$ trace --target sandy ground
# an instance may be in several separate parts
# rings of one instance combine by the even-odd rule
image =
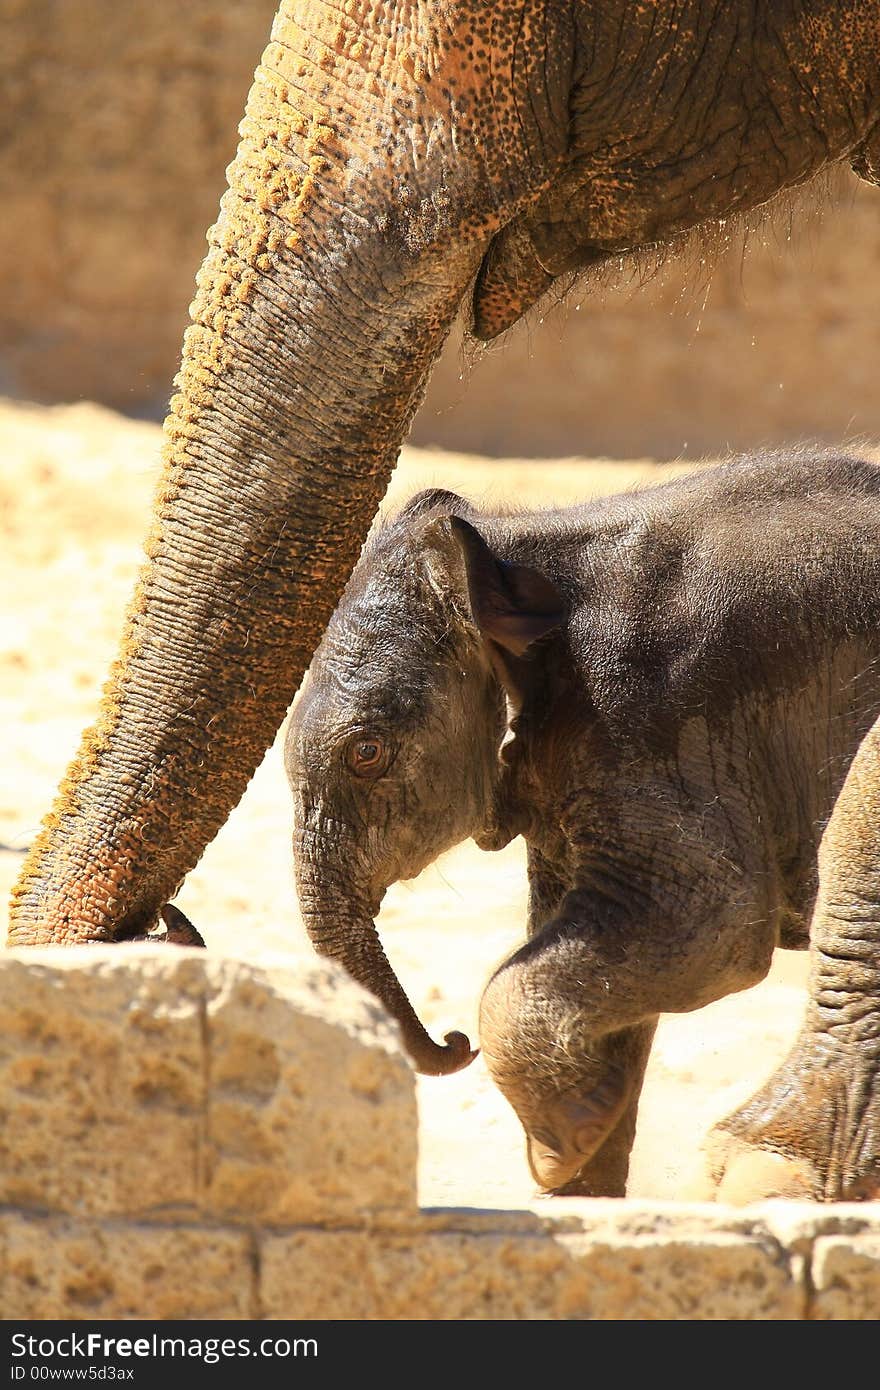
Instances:
[[[0,696],[6,743],[0,805],[0,874],[7,891],[83,729],[92,718],[139,559],[158,458],[160,431],[88,404],[47,409],[0,403],[0,526],[0,583],[7,600],[0,615]],[[692,1193],[700,1142],[708,1126],[747,1096],[784,1056],[796,1032],[804,1002],[806,956],[780,952],[765,983],[693,1014],[665,1018],[658,1032],[642,1103],[629,1189],[632,1196],[675,1198]],[[519,841],[498,855],[481,854],[471,842],[458,848],[412,883],[397,885],[388,895],[378,922],[385,948],[417,1010],[437,1038],[454,1026],[475,1035],[480,990],[492,969],[523,937],[525,894],[524,855]],[[290,812],[278,738],[235,813],[187,882],[178,900],[213,949],[247,957],[266,949],[311,954],[294,903],[290,846]],[[478,1061],[452,1078],[420,1079],[420,1197],[426,1205],[514,1206],[534,1197],[518,1123]],[[616,491],[674,472],[646,460],[624,463],[590,460],[505,462],[407,449],[391,484],[389,503],[431,484],[451,487],[473,498],[507,498],[548,504]]]

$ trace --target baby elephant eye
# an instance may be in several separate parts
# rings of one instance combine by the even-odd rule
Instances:
[[[389,751],[384,741],[376,735],[358,737],[350,743],[346,751],[346,760],[349,768],[355,775],[370,778],[379,778],[387,769],[389,758]]]

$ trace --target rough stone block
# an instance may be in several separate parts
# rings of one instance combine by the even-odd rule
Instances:
[[[565,1253],[546,1237],[484,1235],[370,1232],[319,1233],[304,1231],[261,1240],[261,1293],[264,1316],[275,1319],[405,1320],[547,1318],[554,1288],[565,1264]]]
[[[335,965],[294,966],[285,957],[266,957],[259,965],[176,948],[141,946],[11,951],[0,959],[0,1203],[27,1210],[168,1220],[200,1213],[247,1222],[349,1221],[375,1209],[415,1208],[417,1125],[414,1076],[399,1047],[396,1030],[379,1006]]]
[[[810,1316],[819,1320],[876,1320],[880,1315],[880,1235],[822,1236],[815,1242],[812,1271],[814,1292]]]
[[[416,1208],[417,1120],[414,1075],[400,1048],[396,1030],[379,1006],[337,967],[291,965],[288,959],[264,957],[253,970],[228,960],[214,964],[206,1020],[210,1073],[209,1132],[203,1206],[215,1216],[271,1225],[360,1220],[369,1212]]]
[[[0,1218],[0,1305],[7,1320],[202,1319],[245,1319],[255,1316],[253,1259],[250,1238],[244,1232],[78,1222],[64,1217],[25,1217],[8,1213]]]
[[[554,1317],[616,1320],[800,1320],[804,1314],[805,1293],[798,1268],[793,1268],[787,1252],[764,1239],[717,1232],[677,1239],[658,1235],[608,1241],[577,1238],[571,1242],[574,1265],[557,1299]]]
[[[553,1235],[548,1229],[532,1234],[426,1233],[409,1235],[305,1232],[263,1239],[261,1247],[262,1301],[265,1317],[277,1318],[517,1320],[530,1319],[639,1320],[795,1320],[803,1317],[804,1291],[783,1252],[772,1243],[735,1234],[715,1233],[701,1237]]]
[[[77,1214],[116,1213],[132,1215],[195,1204],[204,1137],[205,1071],[202,1032],[204,969],[194,954],[151,947],[84,947],[12,951],[0,956],[0,1203],[32,1210],[51,1209]]]

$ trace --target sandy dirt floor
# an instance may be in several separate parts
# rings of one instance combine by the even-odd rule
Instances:
[[[6,599],[0,619],[0,695],[6,743],[0,805],[0,872],[7,892],[84,727],[92,718],[140,557],[159,453],[160,431],[87,404],[46,409],[0,404],[0,521],[3,538],[0,579]],[[694,1194],[700,1140],[710,1124],[744,1099],[784,1056],[797,1030],[804,1000],[806,956],[780,952],[765,983],[693,1014],[666,1018],[661,1022],[644,1091],[629,1190],[632,1196],[675,1198]],[[497,855],[482,854],[471,842],[456,849],[414,882],[390,890],[378,921],[385,948],[417,1010],[437,1038],[450,1028],[464,1028],[475,1039],[478,998],[491,969],[522,939],[525,916],[524,853],[520,841]],[[176,900],[202,931],[209,948],[248,958],[265,950],[311,955],[293,898],[289,809],[279,736],[240,805]],[[420,1079],[420,1198],[425,1205],[515,1206],[534,1196],[517,1120],[491,1084],[480,1059],[454,1078]],[[388,506],[427,485],[446,485],[474,499],[513,499],[525,503],[570,502],[656,480],[676,471],[645,460],[626,463],[581,460],[501,463],[458,455],[406,450],[392,482]]]

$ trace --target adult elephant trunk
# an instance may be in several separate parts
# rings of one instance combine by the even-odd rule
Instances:
[[[96,725],[87,734],[22,872],[13,900],[10,943],[126,938],[148,929],[238,800],[273,737],[356,558],[431,366],[490,235],[538,193],[550,175],[547,159],[546,73],[493,48],[493,27],[505,5],[438,6],[429,36],[422,0],[283,1],[248,102],[241,141],[198,284],[166,434],[165,463],[147,555]],[[510,139],[487,138],[486,47],[492,50],[491,82],[509,108]],[[556,23],[546,0],[548,37]]]

